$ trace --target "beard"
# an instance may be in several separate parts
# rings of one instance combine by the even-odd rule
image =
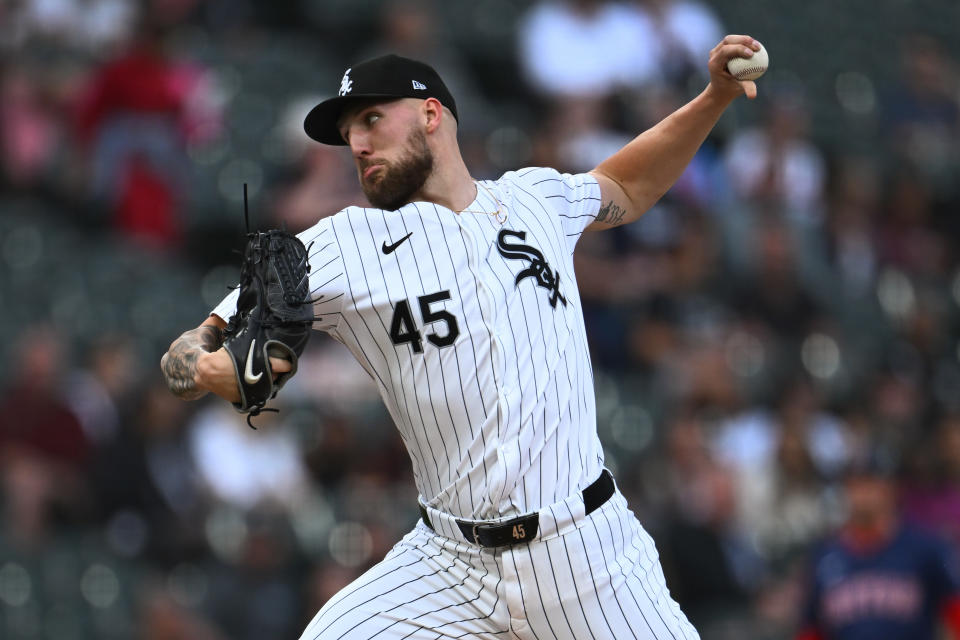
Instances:
[[[410,202],[414,194],[421,189],[432,172],[434,161],[432,152],[428,146],[424,132],[418,129],[410,132],[407,138],[403,155],[397,160],[391,163],[385,163],[377,177],[376,173],[371,181],[364,181],[361,174],[361,187],[368,200],[374,207],[386,210],[395,210]]]

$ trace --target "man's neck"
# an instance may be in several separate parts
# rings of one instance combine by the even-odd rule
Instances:
[[[466,208],[477,196],[477,188],[461,157],[457,155],[454,159],[444,159],[439,156],[435,157],[435,169],[422,188],[415,194],[412,200],[432,202],[457,212]]]

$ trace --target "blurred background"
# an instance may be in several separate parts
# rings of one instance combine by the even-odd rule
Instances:
[[[477,179],[533,164],[585,171],[704,88],[707,53],[726,33],[748,33],[765,43],[773,62],[755,100],[731,107],[673,190],[636,225],[582,237],[577,266],[595,367],[599,428],[611,470],[659,547],[671,590],[706,639],[789,639],[798,631],[812,548],[846,518],[842,473],[857,459],[883,457],[898,491],[898,515],[960,548],[960,37],[960,4],[954,0],[737,0],[483,0],[5,0],[0,3],[0,529],[0,638],[184,640],[294,638],[328,597],[383,555],[418,519],[407,455],[371,383],[339,343],[317,336],[280,400],[280,415],[263,414],[254,432],[222,401],[181,402],[165,391],[159,357],[180,333],[199,324],[238,276],[236,250],[243,245],[242,184],[249,184],[253,226],[299,229],[362,199],[348,151],[310,143],[300,126],[307,109],[336,90],[346,66],[389,50],[436,65],[458,101],[463,154]]]

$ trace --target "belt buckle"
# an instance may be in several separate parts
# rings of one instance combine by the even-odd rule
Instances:
[[[479,527],[482,525],[477,524],[473,524],[471,530],[472,535],[474,544],[478,546],[483,546],[479,538]]]

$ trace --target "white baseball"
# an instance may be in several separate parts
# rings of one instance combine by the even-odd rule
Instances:
[[[754,52],[753,56],[749,58],[745,58],[739,57],[729,60],[727,67],[732,76],[738,80],[754,80],[762,76],[768,70],[769,59],[767,51],[761,43],[759,50]]]

